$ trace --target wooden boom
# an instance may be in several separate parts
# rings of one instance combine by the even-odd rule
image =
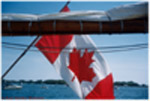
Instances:
[[[122,34],[127,33],[125,34],[138,33],[147,33],[148,31],[148,19],[147,17],[143,17],[143,18],[132,19],[128,20],[110,21],[99,21],[101,22],[95,21],[76,21],[62,20],[58,20],[40,21],[32,21],[34,22],[26,21],[2,21],[2,36],[25,36],[42,35],[61,34]]]

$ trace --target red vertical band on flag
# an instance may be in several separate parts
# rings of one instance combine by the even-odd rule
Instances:
[[[114,99],[115,97],[114,96],[113,85],[113,81],[112,74],[109,74],[108,76],[99,82],[96,86],[85,98],[86,99]]]
[[[46,56],[49,61],[53,64],[59,55],[59,54],[64,47],[72,40],[73,35],[52,35],[48,36],[50,35],[44,35],[46,36],[42,36],[40,40],[37,42],[35,46],[41,51],[44,50],[42,53]],[[68,12],[71,10],[67,7],[69,6],[65,6],[61,11],[62,12]],[[45,48],[42,47],[47,47]],[[47,52],[44,52],[45,51]]]
[[[66,47],[67,44],[70,43],[71,39],[72,41],[73,35],[51,35],[49,36],[45,35],[47,36],[42,36],[42,38],[37,42],[35,46],[41,51],[43,51],[42,53],[46,56],[49,61],[53,64],[64,47]]]

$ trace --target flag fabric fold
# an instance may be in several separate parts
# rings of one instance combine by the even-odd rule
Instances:
[[[58,73],[66,82],[76,93],[80,98],[91,99],[114,99],[113,84],[113,79],[112,74],[110,70],[103,57],[99,51],[98,52],[96,46],[94,43],[90,38],[88,35],[52,35],[48,36],[42,36],[38,42],[35,45],[53,65]],[[62,11],[69,11],[69,9],[66,5]]]

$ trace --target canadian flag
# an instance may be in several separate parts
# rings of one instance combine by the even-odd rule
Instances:
[[[113,81],[112,74],[102,55],[97,50],[96,46],[93,41],[92,41],[88,35],[48,35],[50,36],[45,35],[47,36],[42,36],[38,42],[35,45],[46,57],[53,65],[56,69],[56,70],[66,82],[77,94],[80,98],[91,99],[114,99],[113,85]],[[63,9],[66,9],[66,11],[69,11],[69,8],[67,6]]]

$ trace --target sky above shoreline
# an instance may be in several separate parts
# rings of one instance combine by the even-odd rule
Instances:
[[[125,52],[107,53],[102,54],[107,61],[112,71],[114,77],[114,81],[134,81],[140,83],[148,84],[148,49],[142,49],[144,50],[127,51]],[[6,77],[6,79],[11,79],[18,80],[22,79],[29,80],[36,80],[40,79],[44,80],[49,79],[61,79],[61,77],[57,74],[55,70],[42,53],[38,52],[33,52],[29,51],[14,68]],[[2,2],[2,13],[21,13],[40,14],[57,13],[64,6],[66,2]],[[142,43],[148,43],[148,34],[138,33],[140,34],[124,35],[91,35],[89,36],[93,39],[97,46],[107,46],[126,45]],[[118,6],[126,4],[132,4],[136,2],[72,2],[68,5],[71,11],[87,10],[103,10],[105,11]],[[2,47],[2,75],[13,62],[22,52],[22,50],[15,50],[9,49]],[[2,42],[8,42],[26,44],[30,44],[35,37],[36,36],[30,36],[26,37],[2,37]]]

